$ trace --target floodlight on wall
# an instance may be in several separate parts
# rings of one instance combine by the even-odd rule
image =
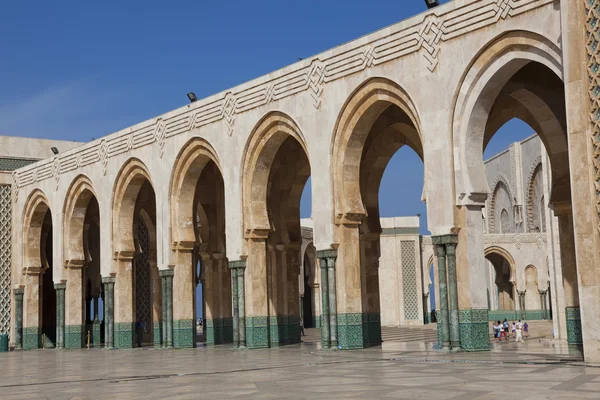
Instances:
[[[439,5],[439,1],[435,0],[425,0],[425,2],[428,8],[429,9],[433,8]]]
[[[198,100],[195,94],[196,93],[191,92],[187,94],[187,96],[190,102],[192,103],[197,101]]]
[[[58,155],[59,152],[57,148],[55,147],[51,147],[51,151],[52,151],[54,155]]]

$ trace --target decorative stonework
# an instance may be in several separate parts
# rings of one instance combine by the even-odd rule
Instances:
[[[210,319],[206,320],[206,343],[210,345],[214,345],[228,343],[233,343],[233,318],[218,318],[216,319]]]
[[[490,337],[488,318],[488,309],[467,309],[465,310],[459,310],[459,324],[461,344],[462,349],[466,351],[485,351],[490,349]]]
[[[343,350],[356,349],[360,349],[372,346],[376,346],[381,344],[381,322],[379,313],[345,313],[341,314],[337,314],[338,344],[338,348]]]
[[[402,275],[402,279],[404,302],[404,318],[407,320],[418,320],[420,319],[418,306],[419,298],[417,283],[415,248],[415,241],[401,241],[401,253]]]
[[[527,216],[527,227],[529,232],[532,232],[534,228],[534,221],[533,216],[534,206],[533,202],[535,201],[534,196],[534,180],[539,166],[541,169],[542,160],[540,155],[534,161],[532,164],[528,175],[527,188],[525,195],[526,196],[525,200]]]
[[[39,327],[23,327],[22,342],[23,342],[22,346],[23,350],[36,349],[40,347],[40,340],[41,332]]]
[[[295,316],[278,316],[269,318],[269,332],[270,346],[273,347],[286,344],[294,344],[302,342],[301,341],[299,321],[299,317]]]
[[[500,184],[503,184],[507,191],[512,205],[514,199],[513,195],[513,191],[506,176],[500,173],[497,176],[491,186],[492,189],[491,196],[489,196],[488,201],[489,206],[487,207],[488,211],[488,220],[489,232],[491,233],[495,232],[495,226],[496,222],[495,219],[496,203],[495,205],[496,198],[496,194]],[[511,159],[511,164],[515,161]]]
[[[190,348],[195,347],[196,337],[196,328],[195,321],[190,319],[191,320],[173,320],[173,347],[178,348]]]
[[[132,348],[134,344],[135,330],[135,324],[127,322],[120,322],[114,324],[114,346],[117,348]]]
[[[518,248],[516,249],[521,249],[523,244],[534,244],[540,249],[545,246],[547,239],[546,234],[531,233],[529,234],[488,234],[484,235],[484,244],[486,247],[492,245],[500,245],[513,244]]]
[[[263,77],[181,108],[56,156],[59,169],[53,174],[53,159],[44,160],[18,171],[16,179],[19,188],[54,177],[85,166],[101,163],[105,172],[108,160],[121,154],[155,143],[162,149],[166,141],[175,136],[221,121],[231,136],[234,128],[236,115],[297,94],[308,92],[316,108],[320,106],[325,85],[371,67],[380,65],[421,51],[431,72],[437,70],[442,43],[495,24],[504,19],[517,16],[548,4],[552,4],[554,0],[522,0],[517,2],[506,0],[481,0],[452,8],[433,10],[406,22],[386,28],[385,35],[376,35],[369,41],[364,40],[347,44],[332,51],[295,64],[287,68],[284,73],[275,74],[270,78]]]
[[[81,348],[85,346],[86,337],[87,333],[85,329],[85,325],[65,325],[65,349],[74,349]]]
[[[250,349],[269,348],[268,317],[264,316],[258,316],[254,317],[245,317],[246,329],[246,346]]]
[[[567,339],[568,344],[583,344],[582,333],[582,329],[581,322],[580,311],[579,307],[567,307],[566,310]]]
[[[0,185],[0,334],[8,334],[10,329],[11,299],[11,267],[12,227],[11,187],[11,185]]]

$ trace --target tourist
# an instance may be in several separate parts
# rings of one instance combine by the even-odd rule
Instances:
[[[493,322],[493,330],[495,341],[498,342],[500,337],[500,321],[498,321],[497,325],[496,322]]]
[[[144,329],[142,321],[138,320],[136,323],[136,340],[138,347],[142,347],[143,333],[144,335]]]
[[[524,337],[527,338],[529,337],[529,327],[526,321],[524,321],[523,328],[524,333]]]
[[[513,321],[511,325],[511,330],[513,338],[517,337],[516,336],[516,325],[514,321]]]
[[[516,335],[515,339],[517,343],[519,342],[523,343],[522,332],[523,325],[522,324],[520,319],[516,325],[515,333]]]
[[[305,336],[304,326],[303,325],[303,321],[301,317],[299,322],[300,324],[300,326],[301,336]]]
[[[508,338],[506,332],[507,328],[505,328],[504,324],[499,321],[498,321],[500,333],[500,342],[504,336],[507,342],[508,340]]]

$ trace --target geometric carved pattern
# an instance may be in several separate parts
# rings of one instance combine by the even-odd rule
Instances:
[[[484,234],[484,246],[494,245],[509,244],[514,244],[519,250],[523,244],[536,244],[539,250],[544,246],[547,241],[546,234],[540,233],[530,233],[526,234]]]
[[[532,232],[534,229],[534,183],[539,167],[541,172],[542,164],[541,155],[535,159],[530,169],[527,186],[527,189],[525,193],[526,197],[525,202],[526,206],[527,218],[527,222],[528,232]],[[540,225],[540,231],[543,232],[546,230]]]
[[[488,197],[488,232],[492,233],[496,232],[496,223],[495,219],[496,203],[496,195],[499,188],[500,190],[500,185],[503,185],[506,190],[511,201],[511,205],[514,198],[512,194],[511,187],[509,184],[509,181],[503,173],[499,173],[491,186],[492,190],[492,195]]]
[[[136,321],[144,322],[147,329],[150,329],[151,325],[150,294],[150,273],[149,252],[149,234],[148,229],[141,216],[138,218],[138,241],[141,252],[136,254],[135,267]]]
[[[596,192],[596,209],[598,217],[600,218],[600,43],[600,0],[584,0],[585,8],[587,17],[585,26],[586,28],[586,42],[587,64],[588,86],[589,110],[591,139],[594,153],[593,160],[595,174],[594,181]],[[600,232],[600,225],[598,229]]]
[[[274,74],[270,77],[261,77],[223,93],[195,102],[188,107],[184,107],[95,141],[58,155],[59,175],[100,161],[105,165],[107,160],[129,151],[155,143],[168,140],[172,137],[221,121],[231,136],[236,115],[297,94],[305,93],[312,98],[315,108],[319,107],[325,85],[369,68],[420,52],[427,62],[430,71],[434,71],[439,63],[440,47],[442,43],[493,25],[506,18],[520,15],[544,6],[553,4],[555,0],[482,0],[477,2],[467,2],[460,6],[437,12],[432,11],[387,28],[384,34],[349,43],[333,50],[287,67],[284,73]],[[18,186],[15,190],[52,177],[52,160],[43,160],[20,170],[16,179]]]
[[[415,249],[415,241],[401,241],[401,247],[402,279],[404,302],[404,315],[406,320],[419,320],[418,301],[418,294],[416,270]]]
[[[10,327],[11,285],[11,193],[11,185],[0,185],[0,334],[8,334]]]

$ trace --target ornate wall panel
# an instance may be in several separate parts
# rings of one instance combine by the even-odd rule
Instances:
[[[11,185],[0,185],[0,334],[8,334],[10,327],[10,319],[11,291],[10,287],[11,281],[11,216]]]
[[[401,241],[401,252],[402,274],[402,282],[404,301],[404,316],[406,320],[420,320],[418,306],[419,299],[417,283],[416,254],[415,241]]]
[[[148,229],[141,216],[138,221],[138,241],[141,252],[136,255],[135,262],[135,268],[136,322],[139,321],[145,322],[147,330],[151,328],[151,316],[150,279],[149,246],[149,234]]]

